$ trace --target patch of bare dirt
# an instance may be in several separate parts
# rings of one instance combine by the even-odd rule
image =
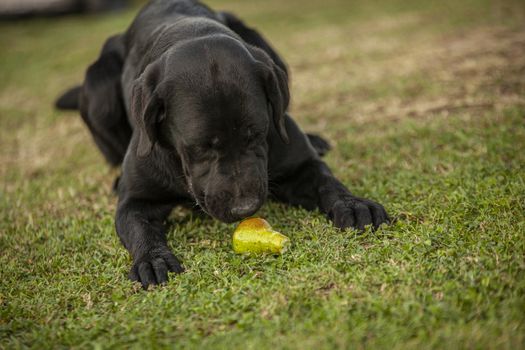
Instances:
[[[299,117],[302,111],[324,117],[307,120],[316,131],[324,131],[327,115],[331,122],[350,120],[354,123],[366,123],[382,120],[396,120],[404,118],[423,118],[438,114],[446,114],[466,110],[482,111],[487,110],[498,110],[510,106],[525,106],[525,27],[517,29],[492,27],[476,29],[447,36],[413,37],[409,35],[405,41],[400,41],[400,36],[376,35],[371,34],[362,40],[354,41],[351,48],[341,34],[332,33],[329,42],[330,48],[325,52],[319,54],[318,63],[308,62],[311,66],[304,70],[300,61],[294,76],[294,87],[299,97],[295,101],[295,109]],[[413,23],[418,18],[410,18]]]
[[[467,109],[499,109],[513,105],[525,105],[525,30],[513,31],[502,29],[485,29],[469,33],[458,38],[448,38],[440,40],[431,47],[424,47],[405,57],[413,71],[425,76],[430,82],[438,87],[439,96],[406,97],[402,99],[391,99],[378,106],[373,103],[362,106],[363,115],[374,115],[389,119],[407,116],[423,117],[429,114],[454,112]]]

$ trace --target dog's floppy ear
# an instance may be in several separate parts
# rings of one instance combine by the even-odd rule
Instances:
[[[144,73],[135,82],[132,94],[132,109],[131,111],[139,137],[137,148],[137,156],[144,157],[148,155],[152,150],[154,145],[157,141],[158,134],[157,129],[158,125],[165,117],[165,111],[164,102],[162,98],[162,87],[159,81],[159,73],[157,67],[148,67]]]
[[[257,62],[259,74],[262,78],[270,108],[270,113],[272,116],[274,124],[283,142],[288,144],[289,140],[285,125],[285,117],[287,108],[288,108],[290,96],[289,97],[288,78],[287,73],[276,64],[265,54],[263,55],[260,54],[255,57],[264,59]]]

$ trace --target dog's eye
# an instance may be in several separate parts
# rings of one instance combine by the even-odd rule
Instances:
[[[264,133],[258,130],[248,129],[245,135],[248,142],[260,141],[263,137],[264,139]]]
[[[211,138],[209,142],[209,145],[212,149],[213,148],[217,147],[220,143],[219,137],[215,136]]]
[[[247,137],[248,141],[252,141],[260,139],[263,135],[260,131],[251,129],[248,129],[246,132],[246,139]]]

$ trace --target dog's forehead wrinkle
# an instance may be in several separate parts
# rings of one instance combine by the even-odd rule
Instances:
[[[217,77],[219,73],[219,67],[218,63],[214,60],[213,59],[210,63],[209,68],[212,80],[215,80]]]

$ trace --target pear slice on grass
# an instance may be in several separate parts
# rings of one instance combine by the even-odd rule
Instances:
[[[267,221],[261,218],[249,218],[242,221],[237,227],[233,235],[233,248],[236,253],[257,254],[265,253],[278,255],[284,253],[289,246],[290,240],[285,235],[273,230]]]

